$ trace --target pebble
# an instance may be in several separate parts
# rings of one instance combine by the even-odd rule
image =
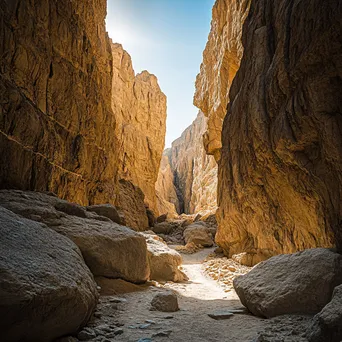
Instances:
[[[80,341],[84,341],[92,339],[96,337],[96,333],[92,330],[88,328],[85,328],[85,329],[79,332],[77,336],[77,337]]]
[[[141,324],[139,327],[139,329],[148,329],[151,325],[151,323],[147,323],[145,324]]]
[[[152,339],[150,338],[141,338],[137,341],[140,342],[152,342]]]
[[[216,320],[219,320],[231,318],[234,314],[232,312],[228,311],[215,311],[217,312],[208,313],[208,316]]]
[[[161,331],[153,334],[152,337],[169,337],[169,335],[173,332],[170,330],[166,330],[168,331]]]

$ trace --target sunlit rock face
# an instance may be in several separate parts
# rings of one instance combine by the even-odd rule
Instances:
[[[127,203],[126,193],[120,197],[121,178],[131,182],[125,189],[136,189],[132,197],[139,198],[139,203],[143,205],[139,212],[145,212],[144,199],[153,211],[156,207],[155,185],[164,144],[166,111],[166,98],[159,88],[156,77],[145,71],[138,75],[134,74],[130,57],[119,44],[112,44],[105,30],[106,0],[88,1],[27,2],[6,0],[0,3],[1,58],[0,63],[0,187],[52,191],[62,198],[85,205],[100,203],[112,203],[120,206]],[[146,228],[147,215],[137,223],[139,230]],[[130,214],[135,215],[135,208],[125,208],[127,222]]]
[[[159,167],[164,147],[164,142],[166,127],[166,97],[161,91],[155,76],[145,71],[135,76],[130,55],[124,50],[120,44],[112,44],[113,64],[112,103],[112,107],[117,123],[115,133],[119,142],[119,164],[118,177],[130,181],[141,189],[145,195],[145,201],[156,214],[158,213],[155,190],[155,184],[157,180]]]
[[[341,251],[342,245],[341,219],[342,215],[342,182],[341,93],[342,89],[341,76],[342,71],[341,56],[341,9],[339,3],[333,0],[323,2],[319,0],[289,1],[258,0],[252,2],[249,15],[244,25],[243,34],[244,55],[230,91],[230,102],[223,126],[222,137],[222,156],[219,163],[218,198],[219,208],[217,216],[219,224],[216,240],[228,255],[246,251],[255,263],[275,254],[295,252],[306,248],[337,245]]]
[[[112,67],[110,62],[112,58],[110,46],[105,29],[106,0],[74,1],[16,1],[5,0],[0,3],[0,30],[1,34],[0,55],[0,153],[1,157],[0,176],[0,187],[54,191],[60,197],[83,204],[99,202],[112,202],[115,197],[115,185],[114,178],[117,173],[117,159],[118,153],[115,134],[115,120],[111,107]]]
[[[216,160],[220,159],[221,139],[221,135],[223,120],[226,114],[229,90],[233,79],[239,67],[241,58],[243,53],[243,48],[241,40],[242,27],[248,12],[250,0],[216,0],[212,13],[211,29],[206,47],[203,53],[203,60],[196,81],[196,91],[194,97],[194,105],[198,107],[208,118],[208,126],[204,138],[204,143],[207,154],[214,155]]]
[[[174,141],[170,150],[165,153],[166,157],[160,171],[159,178],[168,179],[164,182],[169,186],[161,186],[157,182],[157,190],[167,202],[172,202],[176,207],[178,213],[185,213],[190,214],[197,213],[214,212],[216,208],[217,174],[217,166],[214,158],[206,154],[203,144],[203,135],[207,126],[207,120],[203,113],[199,112],[198,116],[190,126],[182,133],[181,137]],[[179,200],[173,201],[175,192]],[[167,207],[163,211],[167,212]]]

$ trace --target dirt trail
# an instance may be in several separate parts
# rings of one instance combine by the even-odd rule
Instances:
[[[119,321],[124,324],[124,333],[116,338],[115,341],[136,342],[144,338],[148,341],[194,341],[199,342],[218,341],[241,342],[251,341],[263,325],[265,320],[248,315],[236,315],[227,320],[214,320],[207,314],[218,310],[240,308],[241,304],[235,293],[227,294],[216,282],[205,275],[202,269],[202,262],[213,249],[205,249],[197,253],[190,255],[183,255],[183,269],[189,278],[188,283],[167,283],[160,288],[151,287],[144,291],[123,295],[127,301],[119,307],[123,311],[119,311]],[[176,291],[179,301],[180,311],[171,314],[153,311],[149,311],[151,299],[158,291],[165,291],[165,288]],[[170,332],[169,337],[153,336],[159,332]],[[150,324],[146,328],[145,324]]]
[[[308,324],[309,318],[297,316],[283,316],[268,320],[245,314],[237,314],[225,320],[214,320],[207,314],[217,311],[241,308],[241,304],[235,292],[231,291],[227,293],[218,283],[205,275],[202,266],[203,261],[214,249],[205,249],[191,255],[183,255],[183,270],[190,279],[185,283],[175,283],[169,282],[163,285],[155,286],[140,286],[123,284],[123,288],[126,292],[130,288],[132,292],[114,296],[110,295],[102,296],[97,312],[97,317],[90,325],[95,331],[99,328],[103,330],[108,328],[120,330],[120,334],[113,336],[109,333],[90,340],[105,342],[115,341],[128,342],[160,342],[164,341],[201,342],[307,342],[302,335]],[[180,310],[173,313],[166,313],[149,310],[152,298],[159,292],[163,291],[170,289],[177,293]],[[258,337],[261,331],[262,337]]]

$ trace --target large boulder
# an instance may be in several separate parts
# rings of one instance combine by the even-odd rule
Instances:
[[[307,336],[310,342],[338,342],[342,341],[342,284],[334,289],[332,300],[314,317],[313,324],[309,328],[307,332]]]
[[[50,341],[61,336],[74,333],[87,323],[97,303],[98,295],[96,288],[96,284],[90,271],[84,262],[81,252],[71,240],[55,232],[43,224],[23,218],[0,206],[0,321],[1,341]]]
[[[110,204],[102,204],[98,205],[92,205],[87,207],[87,210],[93,212],[97,213],[98,215],[103,216],[108,218],[112,221],[119,224],[123,224],[124,225],[121,218],[119,213],[115,206],[114,206]]]
[[[94,275],[112,278],[121,278],[127,281],[138,283],[143,283],[149,278],[149,268],[147,258],[147,249],[145,239],[138,233],[127,227],[121,226],[109,220],[104,222],[103,217],[92,212],[90,213],[83,207],[42,193],[7,190],[0,190],[0,204],[10,210],[27,218],[44,223],[57,232],[68,237],[80,248],[86,263]]]
[[[159,237],[152,232],[145,232],[147,233],[142,233],[146,240],[147,244],[149,265],[150,265],[150,279],[158,281],[167,281],[180,282],[188,279],[186,275],[179,269],[182,263],[182,258],[180,254],[176,251],[168,247],[164,241]]]
[[[288,254],[275,256],[266,261],[262,262],[253,268],[249,273],[235,278],[234,283],[234,287],[243,305],[247,307],[253,314],[265,317],[272,317],[284,314],[313,314],[318,312],[330,301],[334,287],[342,283],[342,255],[336,253],[328,249],[319,248],[317,249],[311,249],[293,254]]]
[[[212,234],[210,230],[207,226],[205,222],[199,221],[198,221],[191,224],[185,229],[183,234],[185,242],[188,243],[192,243],[206,247],[211,247],[213,244]]]

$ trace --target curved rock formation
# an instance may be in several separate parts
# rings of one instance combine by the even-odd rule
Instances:
[[[341,132],[342,128],[341,77],[342,72],[341,55],[341,7],[337,1],[299,0],[285,1],[260,0],[252,2],[249,15],[244,26],[243,37],[244,53],[240,68],[234,80],[230,93],[230,102],[222,133],[222,156],[219,162],[218,200],[219,204],[218,217],[219,228],[215,239],[228,255],[245,251],[252,256],[254,263],[279,253],[290,253],[307,248],[337,245],[342,250],[342,145]]]
[[[217,161],[220,157],[222,124],[225,116],[228,102],[228,96],[232,81],[239,67],[241,58],[243,53],[243,48],[241,40],[242,27],[245,19],[248,13],[249,5],[251,0],[217,0],[212,11],[212,16],[211,29],[206,47],[203,53],[203,61],[200,68],[200,72],[196,79],[196,91],[194,97],[194,105],[198,107],[208,118],[208,126],[204,138],[204,143],[207,153],[214,156]]]
[[[159,174],[159,179],[156,185],[157,191],[162,199],[175,205],[178,213],[185,213],[189,214],[211,212],[216,211],[217,166],[213,157],[207,155],[203,147],[202,138],[206,128],[207,120],[203,114],[199,112],[198,116],[190,126],[182,133],[181,137],[174,141],[170,150],[165,153]],[[161,211],[167,212],[168,208],[167,206]],[[177,199],[174,198],[176,193]]]

